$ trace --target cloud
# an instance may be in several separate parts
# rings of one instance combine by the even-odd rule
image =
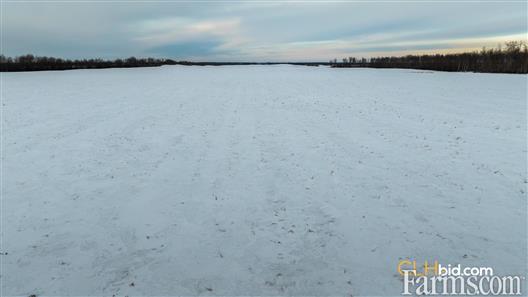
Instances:
[[[203,57],[220,52],[219,46],[221,45],[221,42],[213,40],[206,40],[202,41],[189,41],[177,42],[163,45],[155,47],[149,49],[148,52],[156,56],[181,58],[179,59],[183,60],[187,58],[199,57]]]
[[[236,52],[248,39],[244,37],[241,28],[241,21],[237,18],[198,20],[186,18],[163,18],[161,19],[151,19],[142,21],[135,25],[134,32],[137,32],[138,36],[134,38],[140,47],[144,48],[146,52],[182,59],[191,58],[205,57],[215,54],[224,54],[228,52]]]
[[[154,19],[141,22],[138,26],[137,30],[142,35],[135,39],[143,43],[158,45],[177,41],[197,39],[207,37],[233,37],[239,29],[240,24],[240,20],[236,19],[197,21],[190,20],[185,18],[172,18],[168,19]]]

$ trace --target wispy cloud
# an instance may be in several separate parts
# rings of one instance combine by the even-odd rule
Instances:
[[[133,39],[147,52],[170,55],[172,56],[199,57],[205,57],[209,55],[225,53],[228,51],[235,51],[249,41],[242,33],[241,20],[238,18],[214,19],[206,20],[196,20],[183,17],[181,18],[173,18],[151,19],[139,22],[133,30],[138,36]]]
[[[143,21],[137,26],[137,32],[141,35],[135,39],[142,43],[152,45],[157,45],[188,40],[193,40],[212,37],[227,38],[236,37],[237,33],[240,29],[240,19],[225,19],[217,20],[195,21],[185,18],[171,18],[169,19],[155,19]]]

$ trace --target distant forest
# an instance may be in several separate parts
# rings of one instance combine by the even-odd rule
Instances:
[[[328,65],[328,63],[307,62],[291,63],[283,63],[265,62],[261,63],[255,62],[202,62],[176,61],[171,59],[141,58],[132,57],[125,59],[108,60],[100,59],[79,59],[73,60],[27,54],[25,55],[13,58],[0,55],[0,72],[38,71],[55,70],[90,69],[115,68],[150,67],[155,67],[165,65],[209,66],[240,65],[262,65],[285,64],[289,64],[309,66],[317,66],[323,64]]]
[[[522,41],[511,41],[506,43],[504,48],[500,45],[495,49],[488,49],[484,48],[480,51],[474,52],[452,54],[416,55],[410,55],[399,57],[379,57],[367,59],[363,58],[358,59],[354,57],[345,58],[340,62],[336,59],[330,62],[331,67],[345,68],[352,67],[393,68],[405,68],[442,71],[463,72],[511,73],[528,73],[528,47],[526,43]]]
[[[86,69],[143,67],[154,67],[164,65],[213,66],[232,65],[262,65],[285,64],[312,66],[327,65],[337,68],[365,67],[378,68],[406,68],[428,70],[463,72],[515,73],[528,73],[528,45],[522,41],[511,41],[505,43],[505,47],[500,46],[495,49],[488,49],[484,48],[480,51],[453,54],[411,55],[394,57],[357,58],[353,57],[345,58],[340,61],[336,59],[329,62],[266,62],[262,63],[252,62],[200,62],[176,61],[171,59],[143,58],[132,57],[125,59],[108,60],[100,59],[79,59],[73,60],[42,56],[36,56],[29,54],[13,58],[0,55],[0,72],[59,70]]]

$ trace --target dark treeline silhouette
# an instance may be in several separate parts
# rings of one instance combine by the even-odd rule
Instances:
[[[119,67],[147,67],[160,66],[166,64],[175,63],[174,61],[165,59],[145,58],[138,58],[132,57],[125,59],[108,60],[98,59],[90,59],[74,60],[32,55],[30,54],[13,58],[0,55],[0,71],[27,71],[50,70],[86,69],[112,68]]]
[[[359,59],[354,57],[346,58],[339,62],[335,59],[329,63],[334,67],[361,67],[384,68],[407,68],[427,70],[469,72],[510,73],[528,73],[528,47],[526,43],[522,41],[512,41],[506,42],[504,50],[500,45],[495,49],[489,49],[483,48],[480,52],[459,53],[455,54],[415,55],[410,55],[399,57],[379,57],[367,59],[363,58]]]
[[[315,62],[285,63],[265,62],[261,63],[255,62],[203,62],[175,61],[170,59],[140,58],[131,57],[126,59],[107,60],[99,59],[91,59],[73,60],[50,57],[42,56],[36,56],[29,54],[13,58],[0,55],[0,71],[5,72],[28,71],[60,70],[83,69],[118,68],[143,67],[154,67],[164,65],[210,66],[235,65],[264,65],[287,64],[311,66],[328,65],[328,63]]]

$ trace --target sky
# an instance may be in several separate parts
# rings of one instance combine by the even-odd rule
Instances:
[[[528,40],[527,1],[498,1],[488,2],[436,0],[430,1],[340,1],[324,2],[292,1],[288,2],[266,1],[178,1],[74,0],[30,1],[2,0],[1,7],[1,51],[5,56],[17,56],[28,53],[67,58],[90,58],[159,57],[195,61],[326,61],[335,58],[395,55],[456,52],[480,49],[484,46],[490,48],[509,40]]]

